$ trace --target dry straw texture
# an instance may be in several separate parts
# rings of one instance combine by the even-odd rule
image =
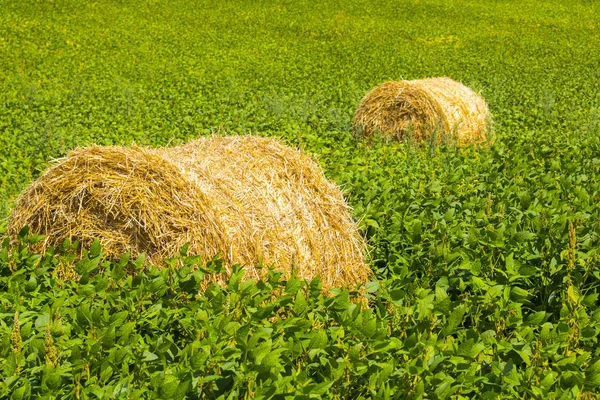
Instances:
[[[363,99],[354,116],[354,129],[360,135],[366,137],[378,133],[397,140],[436,141],[451,139],[460,144],[481,143],[488,140],[490,114],[486,103],[483,98],[466,86],[449,78],[432,78],[419,80],[386,82],[371,90]]]
[[[320,168],[311,158],[272,139],[248,136],[204,138],[180,147],[155,149],[94,146],[73,151],[66,158],[59,160],[21,194],[9,223],[9,233],[14,236],[22,226],[29,225],[32,232],[47,236],[40,244],[41,249],[62,243],[64,239],[78,240],[87,246],[97,237],[108,255],[119,256],[125,252],[137,253],[145,252],[149,261],[159,264],[165,258],[177,255],[180,247],[189,242],[189,251],[211,257],[220,253],[227,267],[236,262],[246,265],[246,278],[259,277],[261,270],[250,267],[262,261],[289,272],[294,268],[299,275],[307,279],[320,275],[325,289],[335,286],[360,284],[370,280],[370,270],[363,257],[364,245],[339,189],[325,178]]]

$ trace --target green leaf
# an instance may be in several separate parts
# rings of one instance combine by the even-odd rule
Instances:
[[[41,332],[45,331],[46,327],[50,322],[50,315],[46,313],[44,313],[39,316],[35,321],[35,326],[37,330]]]
[[[114,314],[110,316],[109,323],[110,325],[118,327],[121,327],[126,320],[130,312],[126,311],[122,311]]]
[[[441,192],[442,188],[442,187],[439,181],[435,180],[433,181],[431,181],[429,185],[429,190],[433,193],[437,193]]]
[[[29,226],[25,225],[20,230],[17,236],[18,236],[18,239],[22,241],[28,236],[29,232]]]
[[[460,386],[458,385],[453,387],[452,384],[453,380],[447,380],[438,385],[434,391],[434,392],[439,399],[446,399],[450,397]]]
[[[361,330],[364,335],[368,338],[372,338],[376,334],[377,330],[377,322],[375,318],[369,318],[364,324]]]
[[[506,270],[509,275],[510,276],[519,275],[519,269],[517,264],[514,260],[514,254],[512,253],[506,257],[505,262],[505,266]]]
[[[510,298],[514,301],[518,303],[526,303],[530,294],[527,290],[521,288],[516,286],[512,286],[510,293]]]
[[[450,221],[451,223],[455,214],[455,209],[453,208],[449,208],[444,214],[444,220],[449,223]]]
[[[533,326],[537,326],[541,325],[544,321],[546,316],[546,312],[542,311],[541,311],[530,314],[526,319],[525,322],[528,325]]]
[[[163,398],[168,399],[172,399],[176,398],[176,396],[180,382],[175,376],[171,375],[166,375],[162,383],[159,388],[159,395]]]
[[[594,390],[600,386],[600,360],[597,360],[587,368],[585,372],[585,387],[589,390]]]
[[[326,347],[327,346],[328,340],[326,332],[322,330],[318,330],[315,332],[313,332],[308,348],[311,349],[322,349]]]
[[[179,251],[179,255],[182,257],[184,257],[188,255],[188,250],[190,246],[190,242],[187,242],[181,247]]]
[[[533,239],[537,236],[534,233],[526,231],[520,231],[515,234],[515,239],[518,243],[522,243]]]
[[[297,292],[296,298],[294,302],[293,311],[295,316],[300,316],[306,311],[307,307],[307,302],[305,297],[301,292]]]
[[[363,343],[359,343],[349,348],[348,353],[352,361],[357,361],[360,359],[361,351],[362,347],[363,349]]]
[[[59,389],[62,384],[62,380],[60,372],[58,371],[54,368],[47,368],[44,372],[44,382],[47,387],[51,390],[55,390]]]
[[[594,306],[598,300],[598,293],[592,293],[587,295],[586,295],[582,301],[581,300],[581,304],[586,306],[589,307],[594,307]]]
[[[90,246],[90,248],[89,252],[90,258],[94,258],[99,256],[101,253],[101,245],[98,239],[95,239]]]
[[[280,358],[281,353],[285,351],[285,349],[280,348],[268,352],[261,361],[261,365],[270,368],[274,367],[279,364]]]
[[[412,224],[411,228],[412,238],[413,242],[418,241],[420,240],[420,236],[422,232],[422,226],[421,221],[417,219]]]
[[[462,322],[466,311],[465,306],[461,304],[454,308],[448,317],[446,324],[443,331],[446,336],[453,334],[454,332],[459,326]]]
[[[380,287],[379,283],[375,281],[376,282],[368,282],[365,286],[365,290],[369,293],[374,293],[378,291]]]
[[[11,400],[19,400],[26,399],[30,397],[30,387],[29,382],[25,379],[25,384],[14,390],[14,391],[11,396]]]
[[[148,351],[144,351],[142,357],[142,361],[151,361],[155,360],[159,358],[156,354],[153,353]]]
[[[552,385],[554,385],[558,376],[558,373],[554,371],[547,371],[545,374],[544,378],[541,380],[539,385],[543,388],[550,389]]]
[[[299,278],[295,277],[291,277],[286,283],[286,287],[285,289],[287,294],[294,295],[302,288],[303,284],[303,283]]]
[[[304,394],[310,395],[319,396],[326,394],[330,389],[333,385],[334,383],[335,382],[331,381],[329,382],[325,382],[318,384],[310,384],[306,386],[302,390]]]

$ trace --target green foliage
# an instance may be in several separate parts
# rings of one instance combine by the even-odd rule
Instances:
[[[431,286],[410,284],[390,290],[373,283],[367,285],[369,309],[359,304],[359,293],[340,290],[333,296],[324,296],[318,279],[307,282],[294,277],[284,282],[281,272],[271,269],[265,281],[240,281],[243,271],[238,265],[224,284],[210,283],[212,275],[222,270],[218,259],[203,264],[198,256],[181,256],[164,269],[143,268],[143,258],[133,261],[127,256],[115,262],[105,261],[98,246],[74,265],[81,279],[67,280],[60,278],[61,267],[73,264],[75,245],[40,254],[30,253],[29,246],[39,238],[23,236],[18,244],[3,241],[0,262],[0,398],[33,396],[71,398],[121,397],[134,398],[395,398],[400,397],[469,398],[476,394],[488,397],[568,398],[597,390],[600,384],[600,355],[598,341],[600,315],[595,288],[575,283],[559,293],[565,299],[559,312],[533,310],[529,293],[518,280],[503,283],[485,282],[474,274],[440,273]]]
[[[0,219],[6,218],[19,191],[39,175],[50,160],[81,144],[176,144],[211,133],[274,135],[315,155],[329,177],[342,186],[371,247],[370,256],[378,281],[367,285],[370,309],[364,310],[350,301],[352,294],[340,289],[333,298],[321,295],[318,281],[283,280],[274,270],[264,282],[242,282],[238,271],[223,288],[207,282],[221,267],[217,259],[205,264],[183,251],[168,269],[142,271],[143,257],[107,262],[96,243],[76,266],[80,281],[66,282],[59,278],[73,262],[79,244],[68,243],[48,254],[31,254],[28,245],[40,239],[23,230],[19,242],[0,246],[0,398],[57,397],[206,398],[323,398],[585,398],[600,390],[599,230],[600,216],[600,12],[599,3],[585,0],[529,1],[420,0],[365,2],[234,2],[79,2],[67,1],[0,2]],[[355,141],[350,132],[353,112],[366,91],[386,79],[449,76],[482,91],[493,113],[497,141],[488,149]]]
[[[449,76],[482,91],[494,115],[500,140],[524,134],[536,138],[560,132],[571,135],[574,131],[593,136],[600,130],[600,73],[597,67],[600,60],[599,3],[586,0],[481,2],[473,0],[421,0],[365,2],[355,1],[323,1],[317,10],[310,2],[209,1],[124,3],[109,0],[100,4],[63,0],[59,2],[26,0],[19,2],[1,1],[0,39],[0,218],[7,215],[11,204],[22,188],[41,172],[51,158],[64,155],[69,149],[89,144],[177,144],[210,132],[255,133],[278,136],[318,154],[325,163],[337,164],[354,146],[349,139],[352,114],[366,91],[385,80]],[[417,164],[400,176],[418,172]],[[341,185],[350,181],[335,176]]]

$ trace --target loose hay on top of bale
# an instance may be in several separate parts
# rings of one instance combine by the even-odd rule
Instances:
[[[366,94],[354,116],[354,130],[359,136],[368,137],[378,133],[390,138],[401,141],[409,140],[438,142],[449,139],[456,141],[458,144],[481,143],[488,140],[491,117],[487,104],[482,97],[466,86],[449,78],[442,77],[417,80],[389,81],[381,84]]]
[[[47,236],[39,245],[41,250],[61,243],[66,237],[88,246],[97,237],[108,255],[117,257],[126,252],[137,253],[146,252],[148,261],[159,264],[166,258],[178,255],[180,247],[189,242],[189,252],[211,257],[220,253],[227,268],[237,262],[246,266],[245,278],[259,277],[262,271],[252,267],[260,262],[285,270],[289,276],[293,267],[299,276],[309,280],[320,274],[324,290],[337,286],[352,286],[369,281],[371,272],[363,257],[364,245],[339,189],[325,178],[321,169],[311,158],[272,139],[248,136],[204,138],[179,147],[154,149],[97,146],[75,150],[52,166],[19,197],[9,223],[9,235],[14,236],[23,225],[30,225],[30,232]]]

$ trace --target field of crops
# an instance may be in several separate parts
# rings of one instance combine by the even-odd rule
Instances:
[[[276,137],[315,156],[329,178],[342,187],[369,242],[371,263],[377,279],[367,285],[369,308],[352,303],[354,293],[339,289],[334,296],[323,296],[318,281],[285,280],[274,270],[264,282],[245,282],[234,272],[225,288],[214,285],[200,293],[200,282],[223,268],[217,258],[192,273],[199,258],[182,251],[183,268],[142,269],[143,257],[125,256],[118,262],[103,261],[101,246],[94,245],[76,268],[80,281],[60,280],[61,272],[74,258],[75,244],[68,243],[48,255],[34,254],[27,247],[39,238],[24,233],[17,243],[4,238],[0,250],[0,398],[256,398],[266,399],[451,398],[596,398],[600,385],[600,3],[592,0],[518,0],[296,1],[83,2],[67,0],[0,2],[0,236],[17,195],[56,158],[81,145],[175,145],[209,134],[253,134]],[[485,148],[356,141],[352,135],[352,116],[365,92],[386,80],[415,79],[447,75],[481,92],[494,116],[495,144]]]

